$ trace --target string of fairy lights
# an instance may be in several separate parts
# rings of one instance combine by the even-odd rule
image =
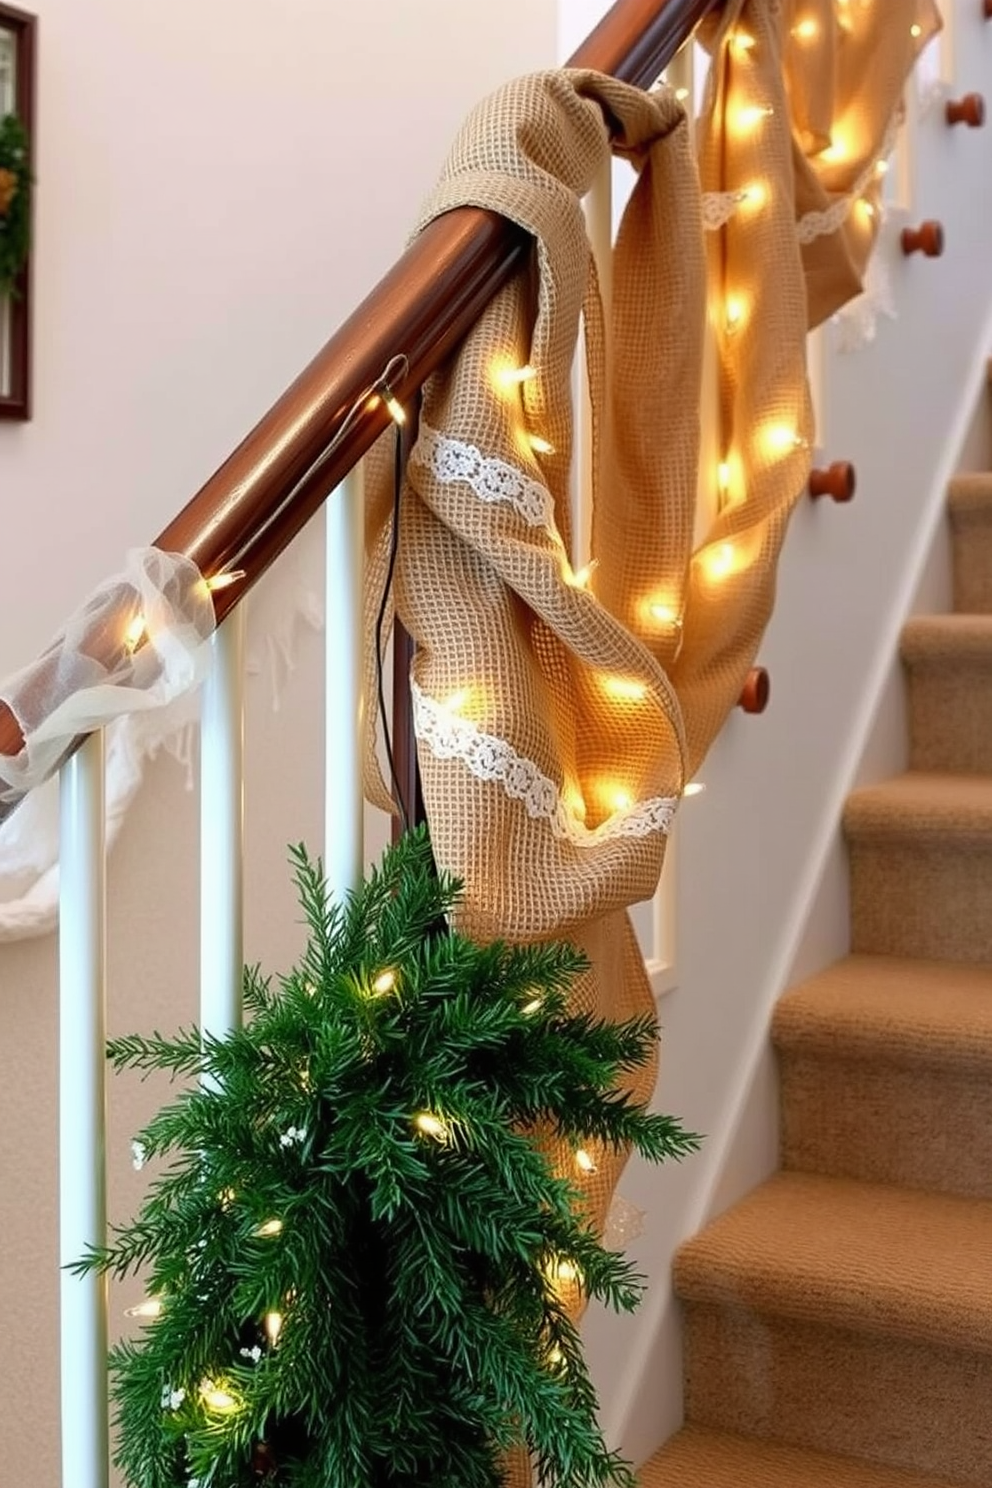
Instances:
[[[733,143],[756,141],[775,117],[775,106],[756,95],[761,74],[758,39],[739,27],[726,38],[727,89],[724,101],[723,131]],[[393,390],[408,372],[406,357],[392,357],[379,378],[354,403],[328,446],[303,479],[308,481],[330,457],[360,416],[377,403],[383,404],[395,426],[404,426],[408,416]],[[714,321],[725,355],[749,329],[758,298],[753,286],[728,282],[725,272],[718,291]],[[537,461],[556,452],[540,431],[528,428],[523,390],[540,375],[533,365],[514,366],[501,362],[493,368],[494,386],[504,395],[519,400],[521,448]],[[766,462],[782,460],[811,447],[797,425],[774,419],[747,431],[752,455]],[[747,538],[723,537],[700,548],[696,556],[709,583],[721,584],[747,567],[753,554]],[[889,161],[882,154],[863,170],[849,205],[855,221],[865,233],[876,234],[880,217],[879,194]],[[738,447],[722,445],[713,482],[721,512],[747,501],[745,481],[748,464]],[[681,629],[683,595],[651,592],[640,601],[640,612],[649,624],[660,629]],[[722,191],[731,193],[742,224],[770,201],[771,185],[766,179],[721,182]],[[603,692],[618,708],[629,709],[648,699],[648,685],[633,677],[603,674]],[[582,1289],[582,1273],[572,1257],[555,1255],[541,1262],[548,1283],[571,1297]],[[204,1408],[224,1416],[238,1409],[237,1392],[228,1379],[204,1378],[198,1388]],[[453,1132],[442,1110],[418,1110],[409,1115],[410,1128],[425,1142],[447,1144]],[[828,182],[830,167],[859,158],[861,144],[844,124],[818,156]],[[288,1294],[281,1310],[269,1309],[260,1322],[266,1347],[277,1350],[292,1296]],[[562,550],[562,580],[571,588],[592,594],[594,562],[575,570]],[[398,968],[383,967],[370,977],[364,992],[370,997],[390,996],[399,986]],[[579,1179],[592,1179],[599,1172],[595,1145],[587,1142],[572,1152],[574,1170]],[[790,29],[796,44],[813,47],[821,37],[821,22],[814,16],[799,16]],[[630,810],[634,803],[630,789],[622,781],[609,781],[599,793],[614,811]],[[143,614],[131,616],[124,631],[124,648],[132,653],[149,639]],[[453,714],[471,713],[477,690],[466,685],[441,703]],[[168,1297],[149,1297],[127,1311],[131,1318],[154,1319],[168,1306]],[[203,580],[210,593],[245,579],[244,568],[232,568]],[[279,1241],[284,1221],[272,1215],[253,1232],[258,1239]],[[853,0],[836,0],[836,23],[844,33],[853,29]],[[398,502],[394,509],[387,591],[393,576],[399,527]],[[579,792],[569,792],[570,807],[581,817],[587,810]],[[540,997],[522,1007],[524,1014],[540,1010]],[[232,1203],[236,1196],[228,1190],[217,1198],[222,1205]],[[703,788],[689,783],[685,795]],[[917,39],[921,28],[914,24],[911,33]]]
[[[798,224],[801,242],[805,226],[810,240],[821,233],[835,231],[849,220],[868,239],[864,246],[866,259],[881,224],[883,187],[895,134],[890,127],[873,157],[865,140],[859,137],[850,111],[833,126],[829,141],[811,157],[826,191],[836,199],[828,212],[810,214],[816,221]],[[750,162],[747,145],[757,142],[775,117],[775,106],[759,94],[762,75],[760,41],[740,24],[727,35],[724,58],[725,78],[721,165],[728,172],[728,160]],[[719,453],[713,480],[718,515],[747,507],[749,472],[756,462],[763,466],[811,449],[811,442],[795,423],[758,420],[744,433],[748,453],[721,428],[718,434]],[[728,255],[725,244],[720,256],[721,272],[711,319],[718,338],[723,379],[729,380],[737,342],[746,331],[757,308],[758,285],[729,282]],[[738,535],[723,535],[702,547],[694,556],[706,581],[717,586],[748,569],[761,546],[746,529]],[[719,197],[730,205],[718,219],[723,238],[738,215],[745,230],[748,218],[770,205],[772,182],[746,172],[743,179],[722,179]],[[797,16],[790,29],[792,42],[809,49],[822,40],[822,20],[811,14]],[[841,33],[850,34],[858,23],[856,13],[867,9],[871,0],[836,0],[835,19]],[[676,623],[678,604],[666,599],[652,603],[649,609],[661,622]],[[841,180],[836,168],[846,169],[868,157],[856,180],[837,193]],[[922,27],[914,21],[909,29],[914,42],[922,36]]]
[[[572,1308],[581,1298],[584,1279],[582,1267],[575,1257],[547,1248],[536,1260],[537,1268],[558,1304]],[[292,1320],[292,1308],[301,1300],[291,1287],[276,1307],[269,1307],[258,1318],[258,1337],[261,1341],[238,1351],[243,1359],[257,1366],[265,1352],[278,1350],[286,1323]],[[200,1406],[209,1416],[232,1417],[243,1407],[235,1372],[216,1371],[200,1379],[195,1390]],[[410,1130],[423,1142],[445,1146],[457,1141],[456,1124],[441,1109],[422,1109],[412,1112],[408,1118]],[[371,1000],[402,994],[402,974],[397,966],[384,966],[369,972],[361,985],[361,994]],[[125,1310],[125,1317],[151,1324],[169,1310],[169,1295],[165,1293],[147,1297]],[[272,1215],[256,1225],[251,1233],[254,1239],[277,1244],[286,1229],[282,1218]],[[590,1178],[598,1172],[598,1163],[588,1145],[574,1151],[574,1168],[579,1177]],[[188,1407],[187,1388],[163,1385],[161,1409],[172,1412]],[[537,1013],[543,1005],[543,996],[536,988],[524,994],[519,1009],[525,1017]],[[229,1186],[216,1194],[219,1210],[229,1212],[241,1196]],[[546,1358],[553,1370],[565,1367],[561,1349],[549,1343]],[[293,1127],[280,1139],[282,1143],[304,1142],[306,1131]],[[134,1143],[134,1167],[143,1167],[146,1159],[141,1143]],[[302,1083],[309,1088],[305,1074]]]

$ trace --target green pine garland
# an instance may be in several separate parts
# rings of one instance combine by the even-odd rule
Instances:
[[[343,911],[330,905],[319,866],[294,849],[295,874],[310,936],[301,961],[275,988],[256,969],[245,972],[248,1026],[223,1041],[189,1032],[114,1040],[108,1052],[117,1069],[160,1070],[194,1081],[139,1134],[144,1155],[168,1159],[134,1221],[74,1268],[125,1275],[142,1267],[162,1312],[111,1353],[119,1464],[131,1488],[428,1488],[499,1488],[505,1449],[526,1441],[542,1483],[554,1488],[633,1483],[629,1468],[602,1440],[578,1335],[564,1305],[560,1277],[579,1276],[585,1294],[627,1311],[637,1304],[641,1282],[622,1255],[604,1249],[580,1217],[578,1190],[554,1172],[527,1131],[540,1125],[570,1142],[634,1148],[653,1162],[682,1155],[697,1143],[670,1117],[649,1113],[616,1090],[619,1077],[649,1061],[657,1034],[651,1017],[614,1025],[567,1013],[569,984],[586,963],[567,945],[480,947],[445,927],[460,886],[434,874],[427,833],[418,830],[392,849]]]
[[[0,171],[9,172],[15,179],[13,194],[5,212],[0,212],[0,297],[15,292],[17,279],[27,259],[30,246],[30,184],[28,137],[22,121],[15,115],[9,114],[0,119]]]

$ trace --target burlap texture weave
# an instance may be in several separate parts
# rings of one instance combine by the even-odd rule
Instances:
[[[726,486],[719,513],[693,557],[684,596],[684,643],[670,675],[682,709],[688,745],[687,773],[694,774],[737,699],[774,605],[776,568],[790,513],[807,485],[815,434],[806,373],[806,334],[859,292],[880,221],[881,162],[891,148],[907,76],[919,52],[941,25],[933,0],[845,0],[731,0],[704,34],[714,57],[700,126],[699,167],[704,192],[737,200],[722,230],[707,234],[709,299],[720,351],[721,445]]]
[[[413,670],[420,765],[435,853],[467,885],[460,928],[475,937],[519,940],[567,936],[586,950],[595,968],[576,991],[579,1006],[620,1018],[651,1008],[650,993],[626,910],[657,886],[667,829],[684,781],[682,723],[666,672],[674,654],[678,631],[632,614],[626,598],[682,589],[695,505],[699,388],[705,288],[698,187],[688,123],[669,91],[652,97],[595,74],[554,72],[523,78],[485,101],[464,126],[424,219],[463,203],[489,206],[529,228],[536,238],[535,264],[499,294],[467,339],[455,361],[425,386],[420,439],[408,466],[394,601],[417,646]],[[612,143],[635,159],[640,177],[615,250],[611,420],[600,406],[598,504],[599,566],[591,589],[577,586],[568,561],[572,358],[590,279],[590,255],[580,201],[609,152]],[[392,491],[389,450],[380,450],[369,473],[368,604],[374,614],[384,581]],[[621,1158],[595,1151],[596,1173],[586,1173],[591,1213],[601,1223]],[[604,340],[590,312],[594,387],[605,381]],[[527,363],[533,379],[506,387],[498,374]],[[644,1071],[637,1092],[649,1096],[655,1072]],[[684,395],[658,399],[654,388],[684,388]],[[533,450],[530,433],[553,446],[553,453]]]
[[[420,766],[436,857],[466,884],[460,929],[481,939],[567,937],[586,949],[593,967],[576,991],[577,1006],[616,1019],[651,1009],[650,990],[626,910],[655,891],[674,805],[738,698],[773,605],[776,565],[789,514],[807,484],[814,432],[806,374],[806,332],[858,291],[877,226],[878,168],[913,60],[939,23],[930,0],[732,0],[704,38],[715,55],[696,154],[683,110],[667,88],[649,95],[591,72],[553,71],[522,78],[495,93],[468,117],[421,223],[461,204],[491,208],[525,227],[536,240],[530,265],[494,299],[451,362],[425,385],[419,438],[406,472],[393,600],[416,645],[412,676]],[[585,584],[570,569],[571,368],[583,308],[595,418],[594,573]],[[610,325],[603,327],[580,202],[611,149],[632,159],[638,178],[615,243]],[[711,528],[694,550],[702,350],[707,300],[719,348],[724,487]],[[392,506],[391,451],[383,441],[370,458],[367,517],[369,635],[387,574]],[[593,1223],[601,1225],[623,1155],[592,1152],[597,1171],[582,1173]],[[720,228],[704,234],[699,178],[707,195],[731,202]],[[369,745],[368,793],[387,800]],[[500,374],[527,364],[534,376],[509,383]],[[655,1074],[640,1073],[636,1093],[648,1097]],[[575,1175],[575,1153],[557,1151],[556,1160]]]

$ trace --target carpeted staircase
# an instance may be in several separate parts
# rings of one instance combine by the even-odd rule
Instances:
[[[781,1172],[683,1246],[675,1261],[675,1286],[684,1306],[686,1427],[642,1471],[646,1488],[992,1488],[992,474],[955,479],[949,501],[953,538],[955,614],[910,620],[902,636],[911,739],[909,774],[852,794],[843,816],[851,867],[852,955],[785,996],[774,1013],[773,1034],[781,1068]]]

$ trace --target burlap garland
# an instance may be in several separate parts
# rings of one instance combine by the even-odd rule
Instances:
[[[874,171],[913,60],[940,23],[931,1],[731,0],[705,38],[716,56],[700,131],[698,172],[687,122],[671,91],[646,94],[590,72],[545,72],[513,82],[477,107],[459,135],[421,224],[460,204],[488,207],[523,225],[536,239],[532,263],[489,306],[453,361],[424,387],[421,435],[406,473],[394,601],[417,646],[412,676],[424,797],[438,861],[466,882],[460,929],[481,939],[567,937],[587,950],[593,969],[576,990],[576,1005],[615,1019],[649,1010],[652,998],[626,909],[656,889],[672,808],[737,700],[773,605],[776,566],[790,511],[806,486],[814,435],[805,364],[806,332],[859,290],[875,232],[871,213],[848,198],[857,185],[870,207],[879,187]],[[596,408],[597,488],[592,537],[596,569],[588,585],[578,584],[569,564],[569,472],[572,449],[571,366],[584,302],[593,389],[609,389]],[[615,244],[611,325],[605,338],[590,297],[591,257],[579,203],[611,149],[632,158],[639,175]],[[707,286],[719,336],[726,490],[713,526],[693,552],[699,438],[698,417]],[[391,531],[392,451],[384,441],[370,457],[367,516],[368,634],[383,592]],[[594,1151],[595,1171],[576,1172],[574,1153],[558,1150],[554,1159],[584,1183],[593,1224],[601,1225],[624,1159]],[[726,225],[703,239],[699,176],[707,193],[731,193]],[[366,789],[381,804],[389,799],[374,760],[370,727]],[[515,384],[500,375],[528,363],[535,376]],[[636,1095],[650,1096],[655,1071],[637,1077]],[[801,244],[796,221],[823,212]]]
[[[481,105],[462,130],[424,220],[459,203],[489,206],[527,227],[537,240],[535,269],[518,277],[491,304],[451,365],[424,388],[421,440],[407,469],[395,603],[418,648],[413,669],[424,792],[436,855],[467,884],[461,928],[473,936],[525,940],[564,935],[585,948],[595,968],[575,991],[578,1005],[611,1018],[643,1013],[653,1004],[626,907],[652,894],[661,868],[667,823],[684,781],[682,723],[665,671],[678,639],[672,627],[632,613],[626,596],[682,586],[695,503],[699,387],[705,291],[698,188],[688,123],[670,92],[651,97],[593,73],[544,73],[514,82]],[[616,146],[634,157],[640,174],[616,249],[612,336],[613,428],[599,409],[598,565],[591,590],[577,587],[568,562],[571,366],[591,260],[579,201],[610,152],[609,118]],[[382,591],[388,535],[391,479],[388,450],[379,450],[370,470],[368,603],[371,617]],[[595,1173],[584,1174],[592,1220],[601,1225],[623,1159],[597,1151]],[[527,363],[534,379],[505,387],[498,374]],[[535,485],[548,494],[544,514],[525,499]],[[671,335],[671,294],[678,298],[680,335]],[[637,1096],[650,1095],[654,1070],[638,1077]],[[675,384],[687,396],[659,400],[656,389]],[[553,453],[535,454],[528,432],[553,446]],[[592,357],[603,358],[602,338],[592,337]],[[460,468],[469,479],[443,478]]]
[[[692,560],[684,602],[684,644],[671,676],[686,722],[689,773],[694,774],[738,697],[773,608],[778,557],[792,509],[806,488],[815,434],[806,375],[806,334],[859,292],[877,233],[881,175],[877,172],[912,64],[941,24],[932,0],[886,0],[885,5],[827,0],[732,0],[703,35],[715,56],[698,138],[702,189],[744,197],[719,234],[708,234],[710,304],[715,307],[721,357],[722,450],[728,487],[720,512]],[[800,242],[796,229],[815,212],[838,219],[834,229]],[[792,107],[799,107],[806,140],[791,130]],[[731,326],[726,312],[732,303],[741,313]]]

